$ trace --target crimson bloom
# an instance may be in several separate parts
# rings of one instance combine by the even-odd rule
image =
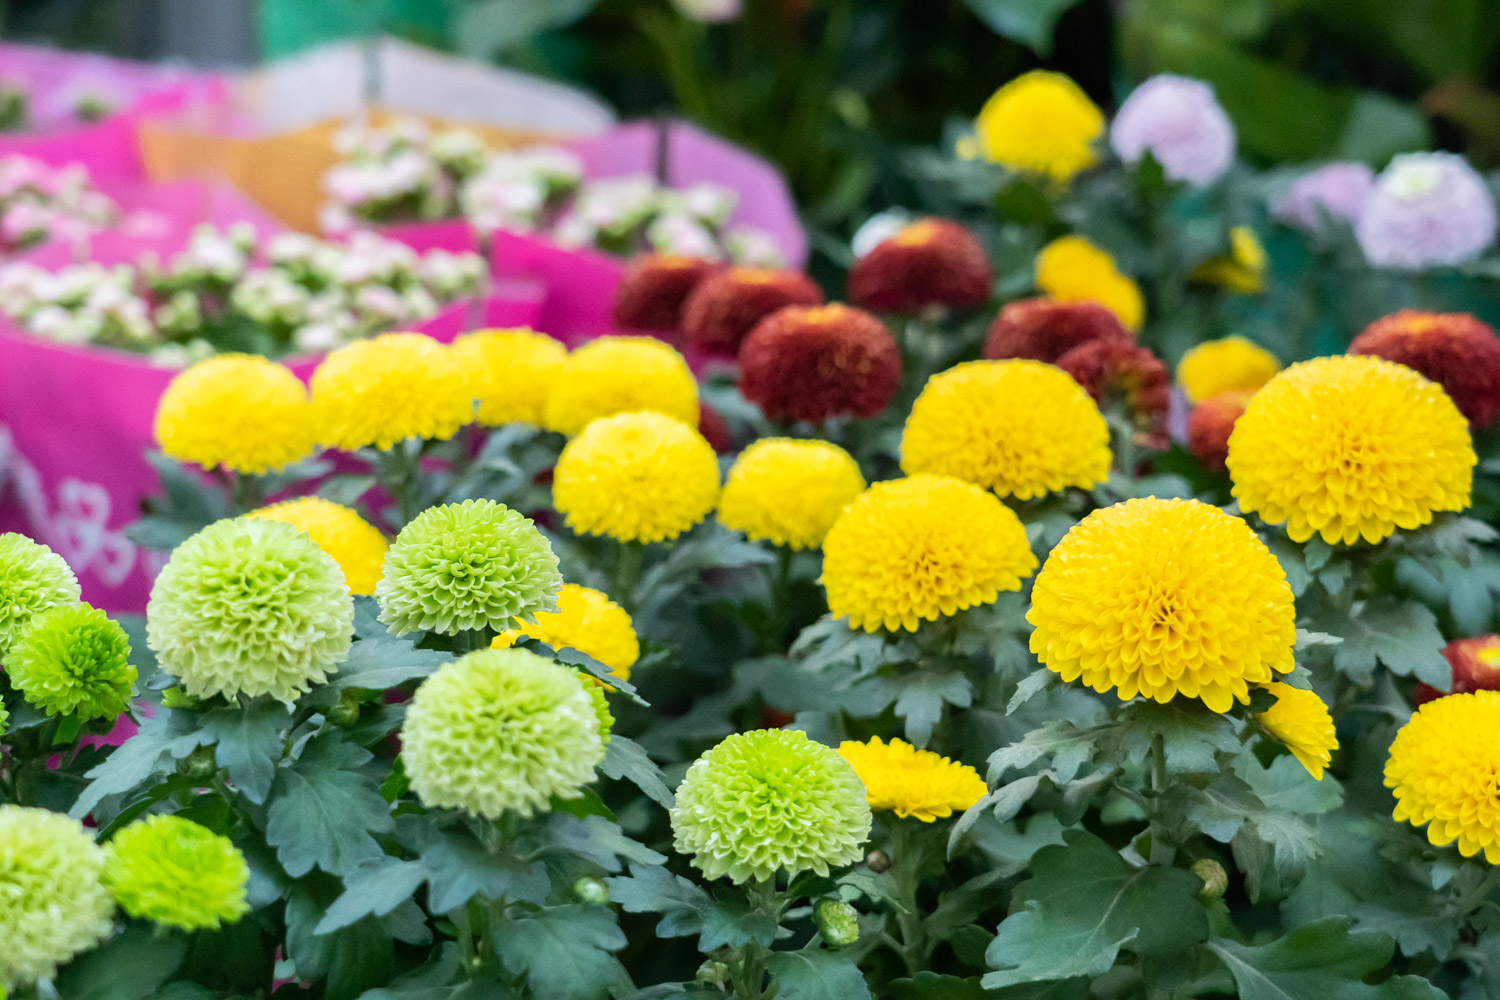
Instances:
[[[1008,303],[1000,312],[990,327],[982,356],[993,360],[1020,358],[1053,363],[1070,350],[1084,343],[1099,339],[1133,339],[1112,310],[1092,301],[1057,301],[1042,296]]]
[[[884,410],[900,385],[902,366],[898,345],[884,325],[874,315],[840,304],[811,307],[787,307],[766,318],[747,336],[740,353],[740,389],[746,398],[758,404],[770,419],[783,422],[820,421],[843,415],[870,417]]]
[[[877,312],[911,314],[933,306],[967,309],[981,305],[990,298],[992,270],[982,245],[965,227],[945,219],[924,219],[908,225],[881,242],[854,264],[849,276],[849,297],[856,306]]]

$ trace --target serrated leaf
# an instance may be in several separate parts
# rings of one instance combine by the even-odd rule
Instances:
[[[1410,910],[1394,910],[1372,903],[1358,903],[1351,912],[1357,931],[1381,933],[1392,937],[1403,954],[1411,959],[1428,952],[1440,961],[1448,958],[1459,939],[1459,926],[1449,914],[1441,912],[1414,912]]]
[[[630,865],[630,876],[615,876],[604,880],[610,891],[611,899],[629,913],[658,913],[662,915],[656,927],[656,935],[666,938],[699,934],[703,928],[702,912],[713,902],[707,893],[692,882],[657,866]]]
[[[1242,1000],[1445,1000],[1445,994],[1417,976],[1395,976],[1377,985],[1365,984],[1363,979],[1385,968],[1394,951],[1391,939],[1382,933],[1349,933],[1349,919],[1334,917],[1303,926],[1268,944],[1252,946],[1217,937],[1207,941],[1207,948],[1222,961],[1236,982]]]
[[[1012,714],[1034,696],[1051,686],[1053,682],[1058,679],[1058,675],[1048,669],[1038,669],[1029,674],[1018,683],[1014,693],[1007,703],[1005,711],[1007,715]]]
[[[1370,684],[1377,661],[1398,675],[1412,677],[1444,690],[1451,681],[1449,665],[1440,653],[1446,643],[1431,611],[1421,604],[1383,595],[1367,601],[1357,603],[1338,633],[1344,640],[1335,650],[1334,667],[1358,683]]]
[[[391,858],[384,858],[359,866],[346,877],[344,891],[327,910],[312,932],[317,935],[324,935],[350,925],[367,916],[384,916],[411,897],[428,878],[429,872],[423,864]]]
[[[606,749],[606,755],[600,766],[601,772],[611,778],[628,780],[659,805],[668,809],[673,807],[675,800],[662,772],[640,745],[618,734],[612,734]]]
[[[602,816],[594,815],[580,817],[562,813],[553,813],[548,818],[542,834],[554,849],[583,857],[611,873],[622,870],[622,862],[658,865],[667,860],[664,856],[625,836],[618,825]]]
[[[925,671],[902,678],[899,682],[899,692],[894,704],[895,715],[905,721],[906,738],[917,747],[925,747],[937,722],[942,718],[945,703],[966,708],[972,703],[972,684],[966,676],[957,672],[940,673]]]
[[[418,649],[413,638],[392,636],[378,619],[379,609],[373,598],[363,595],[356,597],[354,623],[356,641],[352,644],[347,659],[319,690],[335,697],[348,687],[384,692],[409,680],[428,676],[454,657],[449,653],[437,650]]]
[[[541,861],[527,863],[514,856],[489,852],[464,830],[450,829],[421,849],[421,860],[429,875],[428,907],[435,913],[450,912],[462,906],[477,894],[491,900],[542,904],[551,889],[545,866]]]
[[[996,751],[989,759],[989,781],[994,782],[1008,770],[1025,768],[1045,757],[1049,758],[1057,781],[1062,784],[1072,781],[1081,767],[1093,757],[1100,728],[1082,729],[1068,721],[1060,720],[1048,723],[1026,734],[1021,741]]]
[[[716,895],[701,912],[703,926],[698,945],[699,950],[706,954],[720,947],[742,947],[752,941],[769,948],[775,939],[778,921],[771,914],[757,908],[751,908],[742,892],[726,892]]]
[[[373,782],[354,770],[370,759],[370,753],[335,736],[322,736],[310,742],[295,765],[281,770],[275,780],[267,816],[266,841],[275,848],[279,859],[289,875],[300,878],[315,867],[341,876],[365,861],[384,856],[371,834],[389,832],[394,828],[389,805]]]
[[[164,755],[180,761],[207,740],[206,734],[198,727],[198,718],[194,714],[158,708],[153,716],[143,721],[138,732],[110,754],[105,761],[86,772],[85,777],[91,779],[69,812],[74,819],[81,819],[91,813],[105,797],[130,791],[148,780],[156,771]]]
[[[779,988],[777,996],[786,1000],[869,1000],[871,994],[863,976],[855,962],[843,955],[825,950],[804,949],[799,951],[774,952],[767,960],[767,967]]]
[[[1229,716],[1214,712],[1197,700],[1178,698],[1166,704],[1149,701],[1133,701],[1121,711],[1114,726],[1104,727],[1100,745],[1112,748],[1137,765],[1145,760],[1153,742],[1159,735],[1162,739],[1167,773],[1212,772],[1218,769],[1217,752],[1239,752],[1242,743]]]
[[[546,909],[522,918],[502,921],[494,931],[496,949],[505,967],[514,975],[526,977],[530,992],[539,1000],[602,1000],[614,989],[629,989],[631,980],[612,953],[623,948],[627,942],[610,908],[587,904],[570,904]]]
[[[260,699],[244,707],[232,706],[213,709],[202,716],[203,730],[215,747],[215,760],[225,768],[234,787],[252,803],[261,804],[270,792],[283,747],[283,729],[290,724],[291,714],[285,705],[269,699]]]

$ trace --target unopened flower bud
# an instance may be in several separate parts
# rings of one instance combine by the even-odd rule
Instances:
[[[697,971],[695,979],[698,984],[708,986],[722,986],[730,980],[730,971],[727,963],[710,959],[702,963]]]
[[[219,771],[214,746],[203,746],[196,749],[178,763],[178,772],[196,782],[208,782]]]
[[[858,912],[849,904],[841,900],[833,899],[821,899],[814,905],[814,919],[820,933],[825,941],[832,947],[846,947],[855,943],[859,937]]]
[[[572,886],[573,895],[581,901],[600,905],[607,904],[610,899],[609,891],[606,885],[599,879],[589,876],[585,876],[577,879]]]
[[[330,722],[340,726],[350,726],[359,720],[361,706],[361,701],[358,695],[352,690],[345,690],[342,694],[340,700],[327,710],[327,717]]]
[[[1228,886],[1228,875],[1223,866],[1217,861],[1210,858],[1202,858],[1193,863],[1190,870],[1203,881],[1204,886],[1198,895],[1202,900],[1212,900],[1223,896]]]
[[[866,866],[873,872],[877,874],[882,874],[891,868],[891,858],[881,850],[874,850],[867,855],[866,862]]]

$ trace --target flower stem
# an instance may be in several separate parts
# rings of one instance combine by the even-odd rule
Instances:
[[[1157,732],[1152,741],[1149,756],[1151,790],[1156,793],[1152,799],[1151,840],[1150,861],[1151,865],[1170,866],[1175,858],[1175,847],[1165,833],[1164,826],[1159,821],[1160,802],[1159,797],[1167,786],[1167,774],[1163,734]]]
[[[768,949],[752,939],[740,949],[739,960],[731,974],[731,980],[734,987],[734,996],[743,1000],[760,1000],[767,995],[763,987],[766,971],[765,967]],[[752,909],[766,911],[779,923],[782,902],[777,897],[775,875],[755,881],[746,888]]]
[[[907,821],[894,819],[890,826],[892,863],[890,871],[896,881],[901,909],[896,915],[900,941],[900,956],[906,967],[909,976],[914,976],[925,967],[929,953],[924,922],[918,904],[923,852],[912,836]]]
[[[768,585],[770,598],[770,608],[767,635],[768,652],[774,654],[784,652],[790,602],[789,590],[794,552],[789,547],[779,546],[775,562],[767,566]]]
[[[632,541],[620,543],[617,550],[612,585],[614,599],[628,612],[633,614],[635,610],[635,594],[643,563],[645,547],[643,543]]]
[[[1486,875],[1474,889],[1456,899],[1455,908],[1457,917],[1465,917],[1472,913],[1489,895],[1500,881],[1500,867],[1489,866]]]

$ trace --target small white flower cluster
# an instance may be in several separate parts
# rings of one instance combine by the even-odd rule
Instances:
[[[433,133],[421,119],[401,117],[380,128],[352,122],[333,137],[334,148],[344,159],[325,174],[323,183],[330,200],[320,210],[320,226],[329,234],[346,234],[362,224],[450,218],[456,215],[459,185],[484,167],[488,151],[481,137],[462,128]]]
[[[20,251],[55,239],[73,240],[110,225],[118,219],[119,213],[113,201],[93,187],[86,169],[78,164],[55,167],[25,156],[13,155],[0,158],[0,253]]]

